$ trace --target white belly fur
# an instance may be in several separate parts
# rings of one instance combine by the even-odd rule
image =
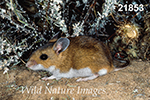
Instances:
[[[60,78],[66,78],[81,77],[86,77],[94,75],[94,72],[93,74],[90,68],[88,68],[88,67],[77,70],[72,68],[67,72],[65,73],[60,73],[60,70],[59,69],[55,69],[55,66],[52,66],[50,67],[46,70],[50,72],[54,75],[53,76]],[[100,76],[107,74],[107,70],[105,69],[101,69],[101,71],[100,69],[98,73],[99,75]]]

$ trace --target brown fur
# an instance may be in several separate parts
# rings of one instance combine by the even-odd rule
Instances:
[[[99,70],[104,68],[107,69],[108,72],[110,72],[114,69],[113,62],[110,52],[107,46],[101,42],[91,37],[83,36],[78,36],[80,37],[75,37],[69,38],[70,42],[70,44],[68,48],[64,51],[57,55],[53,49],[54,45],[47,44],[49,45],[41,48],[37,50],[37,51],[33,53],[29,61],[31,60],[35,60],[38,64],[42,64],[45,68],[47,68],[55,64],[56,68],[60,69],[61,72],[67,72],[71,69],[69,68],[78,69],[89,67],[92,71],[93,73],[97,73]],[[39,58],[41,54],[46,54],[50,57],[46,60],[42,60]]]

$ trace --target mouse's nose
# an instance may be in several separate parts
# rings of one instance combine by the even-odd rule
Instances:
[[[31,60],[27,62],[26,67],[30,68],[32,66],[37,65],[36,61],[35,60]]]

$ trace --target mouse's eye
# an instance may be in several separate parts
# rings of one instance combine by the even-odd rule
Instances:
[[[49,57],[47,56],[49,55],[43,54],[40,56],[40,59],[45,60]]]

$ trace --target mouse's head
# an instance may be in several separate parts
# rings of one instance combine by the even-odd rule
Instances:
[[[67,38],[59,38],[56,42],[52,41],[54,42],[50,42],[44,46],[41,47],[32,54],[29,60],[26,65],[26,67],[27,67],[33,70],[45,70],[45,68],[49,68],[49,67],[54,65],[59,62],[59,58],[58,60],[60,54],[67,49],[70,43],[70,40]]]

